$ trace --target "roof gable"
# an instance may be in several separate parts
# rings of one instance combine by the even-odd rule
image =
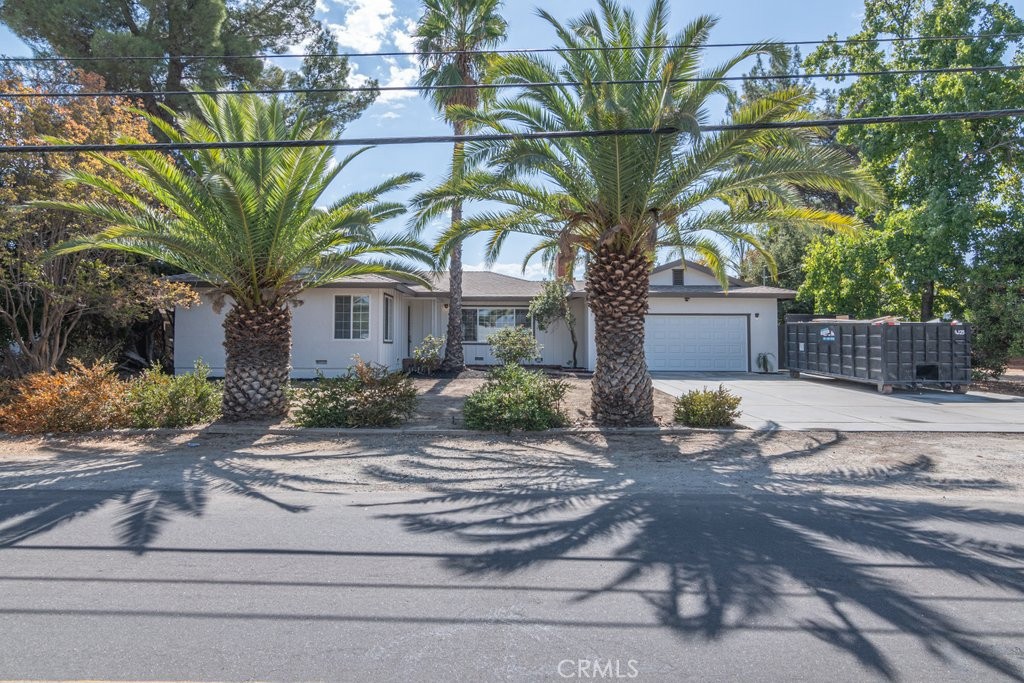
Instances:
[[[716,276],[712,270],[708,267],[690,260],[677,259],[656,267],[652,272],[652,276],[677,269],[692,270],[710,277],[708,281],[703,278],[701,284],[719,284]],[[758,285],[733,277],[727,277],[730,287],[753,287]],[[671,284],[671,279],[668,279],[664,284]]]

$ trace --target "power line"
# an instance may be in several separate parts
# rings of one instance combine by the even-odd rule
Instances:
[[[183,151],[187,150],[331,147],[480,142],[530,140],[552,140],[572,138],[595,138],[625,136],[680,134],[678,128],[632,128],[589,131],[550,131],[511,133],[491,133],[455,136],[454,135],[302,140],[274,140],[166,143],[110,144],[61,144],[0,146],[0,154],[27,153],[65,153],[155,151]],[[1024,109],[1003,109],[960,112],[786,121],[706,126],[700,130],[709,133],[733,131],[816,128],[894,123],[924,123],[955,120],[978,120],[1024,116]]]
[[[385,51],[379,52],[254,54],[250,55],[217,55],[213,54],[183,55],[96,57],[0,57],[0,62],[25,63],[52,63],[56,62],[81,63],[120,61],[143,62],[178,60],[186,61],[201,60],[219,60],[313,58],[335,57],[344,58],[374,58],[438,56],[451,53],[445,52]],[[598,46],[574,48],[539,48],[476,50],[461,51],[464,55],[513,55],[555,53],[624,51],[654,49],[713,48],[743,48],[764,44],[759,42],[703,43],[689,43],[662,45],[613,46]],[[832,44],[898,43],[973,40],[989,38],[1024,38],[1024,33],[979,33],[932,36],[900,36],[887,38],[833,39],[786,41],[769,41],[772,45],[793,46]]]
[[[67,98],[109,97],[129,98],[191,96],[199,95],[210,96],[251,94],[260,95],[293,94],[332,94],[365,92],[428,91],[443,91],[469,89],[522,89],[542,87],[576,87],[584,85],[651,85],[662,84],[663,80],[645,79],[623,79],[586,82],[578,81],[561,81],[518,83],[514,82],[443,85],[368,86],[322,88],[261,88],[238,90],[211,89],[206,90],[150,91],[90,91],[44,92],[32,91],[0,93],[0,99],[26,99],[52,97]],[[670,79],[668,83],[737,82],[768,80],[840,79],[858,77],[979,73],[997,73],[1023,70],[1024,65],[991,65],[982,66],[835,72],[788,74],[776,74],[715,77],[698,77]]]

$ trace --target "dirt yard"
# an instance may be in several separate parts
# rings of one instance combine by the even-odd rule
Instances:
[[[1016,358],[1010,360],[1003,375],[998,378],[986,378],[972,382],[972,390],[1020,396],[1024,396],[1024,359]]]
[[[499,489],[541,485],[579,487],[601,482],[611,496],[618,485],[676,492],[726,491],[737,494],[814,492],[819,495],[844,495],[858,492],[902,497],[1019,499],[1024,481],[1024,440],[1019,435],[793,432],[759,433],[755,432],[617,435],[587,434],[531,437],[410,435],[357,435],[331,439],[307,434],[225,434],[212,431],[187,434],[64,438],[0,438],[0,489],[49,487],[110,491],[173,490],[188,487],[225,487],[246,495],[261,496],[290,489],[325,491]]]
[[[461,407],[465,398],[485,382],[485,374],[472,371],[457,378],[413,378],[420,398],[416,413],[407,425],[412,426],[462,427]],[[561,378],[569,387],[563,406],[572,426],[593,426],[591,415],[591,382],[589,378],[567,376]],[[655,420],[660,425],[673,425],[674,399],[668,394],[655,390]]]

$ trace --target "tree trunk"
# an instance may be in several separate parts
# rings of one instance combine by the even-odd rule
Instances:
[[[290,369],[292,311],[287,305],[249,309],[234,305],[224,319],[226,362],[222,410],[224,419],[230,421],[286,417],[288,410],[288,384]]]
[[[653,424],[653,388],[644,353],[644,327],[648,304],[650,264],[646,255],[639,250],[632,253],[619,253],[603,245],[587,267],[587,281],[589,305],[594,315],[597,362],[592,383],[592,409],[594,422],[603,426],[643,426]]]
[[[922,290],[921,311],[921,321],[926,322],[934,317],[935,281],[928,281],[924,283]]]
[[[577,358],[578,354],[578,341],[574,326],[573,324],[568,324],[572,346],[572,369],[578,369],[578,362]]]
[[[446,339],[445,354],[442,366],[445,371],[461,371],[465,366],[463,344],[462,315],[462,278],[463,274],[462,257],[462,243],[460,241],[453,246],[449,260],[449,282],[450,296]],[[456,143],[453,155],[453,174],[461,174],[463,159],[462,143]],[[453,227],[462,221],[463,209],[461,201],[452,205],[451,222]],[[455,136],[464,134],[464,124],[456,120],[453,125]]]

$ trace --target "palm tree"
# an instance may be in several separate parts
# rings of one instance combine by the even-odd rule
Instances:
[[[129,151],[125,160],[97,154],[96,160],[123,175],[125,189],[89,172],[72,172],[69,180],[99,190],[109,201],[52,202],[41,205],[79,212],[106,221],[110,226],[93,236],[64,243],[54,250],[55,254],[102,248],[143,255],[200,276],[213,285],[216,305],[228,298],[233,302],[224,320],[226,358],[223,413],[228,420],[284,416],[288,410],[287,385],[290,372],[292,306],[302,291],[317,284],[367,274],[401,275],[423,280],[402,258],[432,264],[432,259],[418,242],[405,238],[376,237],[372,226],[404,212],[403,205],[380,200],[383,194],[419,179],[419,174],[405,173],[345,196],[324,209],[316,206],[330,184],[364,148],[335,164],[332,149],[321,147],[241,147],[180,151],[180,163],[154,151]],[[283,102],[247,94],[196,97],[198,116],[180,115],[176,127],[153,115],[146,117],[174,143],[204,142],[293,141],[330,137],[329,123],[306,124],[301,115],[291,124]]]
[[[493,65],[493,79],[522,86],[483,112],[455,107],[450,114],[486,132],[513,133],[634,130],[643,134],[566,137],[546,140],[522,136],[467,146],[466,157],[478,169],[418,197],[414,207],[422,214],[467,198],[498,200],[507,208],[479,214],[452,227],[437,246],[442,257],[452,243],[478,232],[491,233],[487,257],[493,262],[511,233],[524,233],[539,238],[533,252],[557,253],[563,269],[579,256],[585,261],[589,305],[594,315],[597,362],[593,383],[593,418],[603,425],[641,425],[653,422],[653,390],[644,355],[644,329],[651,269],[659,249],[699,254],[727,285],[723,242],[742,240],[763,251],[750,227],[785,223],[853,229],[857,219],[806,206],[800,197],[809,188],[836,192],[865,204],[877,203],[882,192],[844,153],[816,144],[817,135],[808,129],[759,129],[764,123],[807,119],[803,107],[812,95],[802,88],[789,88],[743,104],[731,113],[729,122],[752,127],[704,134],[710,97],[730,92],[722,78],[748,57],[777,49],[768,43],[751,46],[717,67],[701,69],[703,48],[717,20],[701,16],[669,39],[667,0],[654,0],[643,23],[613,0],[600,0],[600,15],[590,11],[564,26],[544,11],[540,13],[555,29],[563,48],[556,63],[537,55],[508,55]],[[530,84],[568,82],[557,87]]]
[[[429,91],[433,104],[453,126],[454,134],[459,137],[465,130],[465,122],[448,114],[453,107],[477,109],[481,95],[476,87],[482,80],[489,57],[478,52],[496,46],[505,38],[506,21],[498,14],[502,0],[424,0],[425,11],[414,33],[422,67],[420,85],[436,88]],[[462,244],[455,240],[451,245],[447,255],[449,273],[450,299],[444,367],[450,371],[464,367],[462,317]],[[463,169],[463,145],[457,141],[454,148],[451,178],[459,178]],[[453,227],[458,225],[463,215],[462,201],[455,201],[448,206]]]

